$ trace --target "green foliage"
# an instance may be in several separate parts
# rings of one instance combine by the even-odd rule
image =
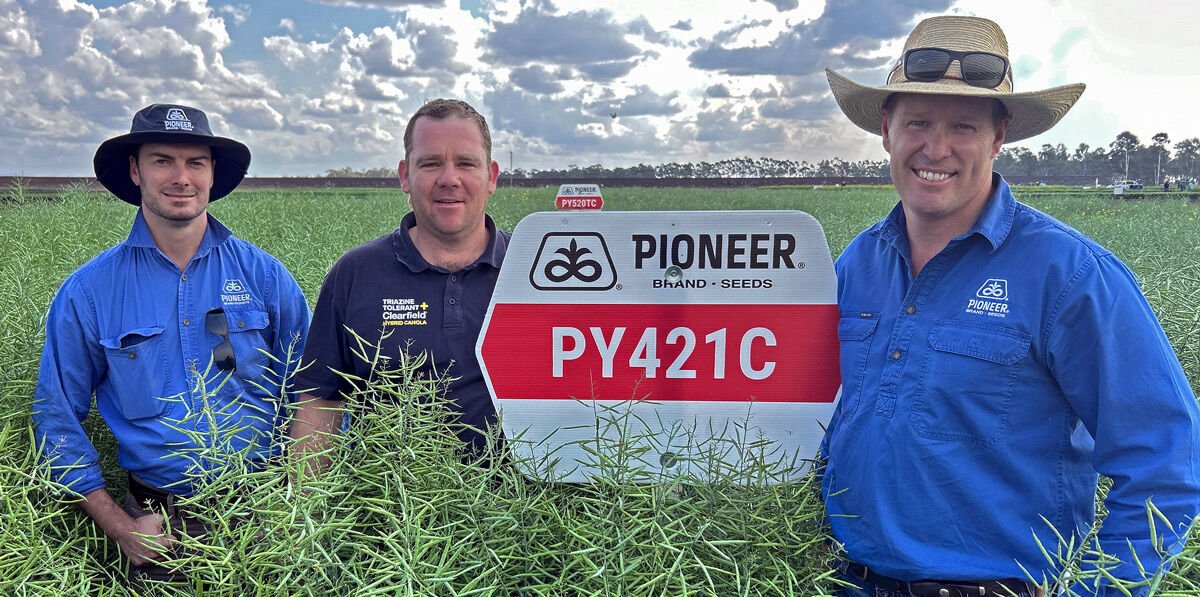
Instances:
[[[326,170],[324,176],[329,177],[364,178],[389,178],[397,175],[395,167],[375,167],[371,168],[355,169],[351,167],[342,167],[344,168],[330,169]]]
[[[622,447],[638,443],[614,441],[595,453],[611,476],[589,485],[554,485],[524,480],[509,466],[489,467],[459,459],[437,385],[398,373],[364,390],[372,397],[396,397],[394,407],[368,408],[365,394],[348,402],[352,425],[334,446],[333,469],[318,478],[300,478],[282,462],[262,471],[243,471],[237,458],[192,501],[216,531],[205,541],[184,540],[193,557],[179,560],[195,579],[181,594],[246,595],[493,594],[814,595],[832,592],[821,510],[813,480],[771,486],[753,481],[775,464],[752,460],[741,470],[726,470],[711,484],[678,477],[637,484],[616,481],[637,474]],[[124,572],[113,544],[38,472],[29,417],[48,304],[62,279],[87,259],[124,238],[135,211],[129,205],[78,189],[66,189],[55,202],[0,203],[0,293],[6,303],[0,318],[0,594],[69,594],[122,595]],[[1104,243],[1134,269],[1179,355],[1194,389],[1200,388],[1200,249],[1200,205],[1176,198],[1149,202],[1115,200],[1105,191],[1045,189],[1027,200]],[[239,192],[213,205],[212,212],[241,236],[277,255],[294,273],[312,302],[329,265],[347,249],[394,228],[408,207],[399,191],[321,189],[283,192]],[[831,187],[820,189],[605,189],[606,210],[663,210],[800,209],[822,222],[835,257],[855,235],[892,209],[895,191],[877,188]],[[510,230],[527,213],[553,209],[555,189],[505,189],[492,198],[490,211],[500,227]],[[1160,595],[1193,595],[1200,591],[1200,546],[1193,542],[1158,582]],[[103,455],[105,472],[118,496],[122,488],[110,434],[94,414],[85,425]],[[1052,560],[1065,564],[1094,554],[1086,540],[1044,547]],[[220,452],[220,441],[201,442]]]
[[[27,180],[18,176],[12,180],[2,199],[4,203],[24,204],[30,202],[34,196],[30,193]]]

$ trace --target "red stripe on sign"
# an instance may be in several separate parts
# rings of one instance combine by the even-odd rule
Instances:
[[[750,401],[832,403],[840,382],[836,331],[838,316],[836,305],[658,304],[575,305],[571,304],[508,304],[495,304],[480,353],[498,399],[646,399],[660,401]]]
[[[556,207],[559,209],[602,209],[603,205],[603,199],[599,196],[558,196],[556,199]]]

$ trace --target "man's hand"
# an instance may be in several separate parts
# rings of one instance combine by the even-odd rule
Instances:
[[[293,442],[289,449],[289,457],[295,467],[293,482],[298,482],[301,477],[310,477],[318,475],[331,467],[330,458],[325,452],[330,446],[332,437],[339,433],[345,400],[324,400],[308,394],[302,394],[291,417],[289,435]]]
[[[114,536],[110,535],[117,543],[123,554],[127,556],[133,565],[144,565],[163,559],[163,554],[179,541],[175,535],[165,533],[163,527],[164,517],[157,512],[131,520],[132,526],[129,530],[123,533],[118,533]]]
[[[143,565],[162,559],[165,551],[179,541],[176,536],[164,532],[162,515],[155,513],[133,518],[119,506],[104,487],[86,494],[80,506],[101,528],[109,538],[116,542],[122,553],[135,565]]]

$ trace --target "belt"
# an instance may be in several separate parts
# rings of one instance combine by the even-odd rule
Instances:
[[[1034,596],[1034,590],[1029,583],[1019,579],[1005,579],[982,581],[952,580],[931,580],[905,581],[877,574],[864,565],[842,559],[837,566],[838,571],[854,580],[861,580],[888,591],[905,592],[915,597],[951,597]]]
[[[174,508],[176,499],[180,496],[152,486],[142,481],[132,473],[127,473],[128,485],[128,491],[135,499],[138,503],[143,504],[149,503],[163,506],[169,508]]]

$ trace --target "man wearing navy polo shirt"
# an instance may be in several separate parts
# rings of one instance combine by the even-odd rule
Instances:
[[[1163,572],[1188,539],[1189,525],[1200,510],[1200,410],[1176,355],[1130,270],[1113,254],[1069,226],[1016,200],[1012,189],[991,167],[1003,143],[1026,139],[1053,127],[1081,95],[1083,84],[1015,93],[1004,33],[995,22],[977,17],[947,16],[923,20],[911,34],[884,87],[869,87],[827,70],[830,86],[843,112],[858,126],[882,137],[899,201],[888,216],[855,238],[837,260],[842,395],[828,430],[823,488],[832,534],[846,556],[839,566],[849,596],[1040,595],[1070,587],[1072,595],[1126,595],[1107,575],[1132,583],[1133,595],[1149,594],[1149,577]],[[1086,557],[1073,577],[1048,556],[1091,541],[1099,473],[1113,480],[1104,502],[1108,513],[1094,538],[1113,563]],[[1147,517],[1150,502],[1161,516]]]
[[[311,388],[294,415],[290,434],[297,441],[292,450],[299,456],[321,450],[341,419],[337,410],[356,387],[339,372],[365,380],[373,378],[373,365],[355,354],[361,338],[369,347],[378,344],[382,362],[375,365],[376,370],[399,366],[402,353],[427,356],[420,372],[430,378],[452,377],[446,392],[463,426],[458,436],[471,451],[485,448],[485,431],[497,419],[474,349],[510,238],[484,213],[490,195],[495,191],[500,167],[491,158],[491,139],[485,118],[463,101],[439,99],[426,103],[409,120],[404,136],[405,158],[399,162],[398,175],[412,209],[394,232],[350,250],[332,266],[320,291],[303,360],[307,367],[297,378],[298,387]]]
[[[205,112],[186,106],[156,103],[135,113],[130,133],[104,141],[93,158],[97,180],[121,200],[139,207],[128,239],[88,261],[65,280],[50,307],[33,409],[37,440],[56,480],[83,497],[81,507],[119,547],[132,565],[131,580],[179,580],[181,574],[156,564],[181,532],[195,537],[207,533],[203,524],[174,505],[175,497],[193,493],[199,483],[224,470],[259,466],[280,442],[282,406],[290,400],[289,388],[280,386],[294,368],[309,325],[308,305],[296,281],[279,261],[256,246],[237,238],[207,211],[209,204],[229,194],[244,178],[252,155],[239,141],[212,135]],[[96,450],[82,427],[95,394],[96,409],[118,440],[117,462],[128,471],[128,492],[121,506],[108,493]]]

